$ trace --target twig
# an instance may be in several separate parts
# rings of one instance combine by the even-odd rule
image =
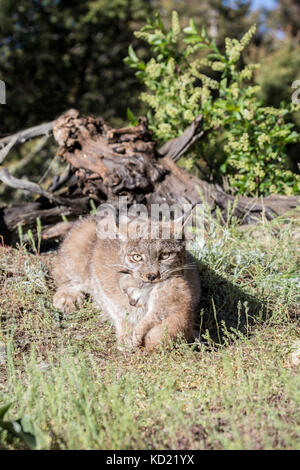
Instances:
[[[11,149],[16,143],[18,139],[18,135],[16,135],[12,137],[10,141],[5,147],[0,150],[0,164],[2,164],[2,163],[8,154]]]
[[[182,135],[176,138],[172,139],[162,146],[159,150],[160,155],[165,157],[166,156],[170,158],[174,161],[178,161],[181,156],[199,139],[203,137],[205,133],[202,129],[203,121],[202,115],[198,115],[195,119],[191,125],[184,131]]]
[[[74,167],[73,169],[69,163],[66,168],[62,174],[60,175],[55,175],[52,180],[51,184],[49,188],[49,191],[53,192],[57,190],[71,177],[75,170]]]
[[[69,206],[73,206],[80,207],[81,203],[85,203],[87,198],[82,198],[82,200],[76,199],[75,201],[66,198],[62,198],[47,191],[42,188],[37,184],[32,182],[16,178],[12,176],[6,168],[2,168],[0,171],[0,180],[5,184],[13,188],[18,189],[24,190],[38,194],[39,194],[49,200],[51,203],[54,202],[61,205]]]
[[[5,138],[0,139],[0,163],[1,165],[8,154],[12,147],[18,143],[23,143],[34,138],[42,136],[49,136],[52,131],[54,121],[51,122],[42,124],[43,125],[36,126],[9,136],[3,137]]]
[[[37,143],[37,144],[31,152],[27,154],[24,158],[20,159],[14,166],[13,168],[13,172],[14,174],[17,170],[19,172],[20,170],[24,168],[33,160],[36,155],[44,146],[47,143],[49,136],[43,136]]]
[[[15,140],[14,144],[19,143],[23,143],[34,138],[39,137],[45,135],[50,135],[52,131],[53,125],[55,121],[51,121],[53,122],[44,123],[40,125],[32,127],[22,131],[20,131],[12,135],[7,136],[0,139],[0,147],[2,148],[13,140]]]

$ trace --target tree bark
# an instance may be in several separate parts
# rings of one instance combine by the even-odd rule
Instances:
[[[38,132],[38,126],[29,132],[23,131],[22,136],[40,135],[39,132],[52,129],[53,135],[59,146],[58,155],[69,164],[63,174],[55,176],[47,191],[36,184],[13,178],[5,168],[0,171],[0,179],[8,185],[41,194],[36,202],[0,209],[0,232],[4,237],[6,243],[16,242],[17,225],[23,224],[23,232],[30,228],[34,231],[37,216],[41,219],[43,229],[42,236],[45,241],[60,238],[78,216],[88,214],[91,208],[90,200],[97,206],[105,201],[117,206],[119,196],[127,196],[128,204],[143,203],[149,207],[154,203],[164,203],[181,205],[189,203],[205,202],[213,214],[219,207],[225,220],[229,203],[234,209],[233,214],[247,223],[253,222],[263,213],[270,219],[296,207],[299,203],[299,198],[275,195],[264,198],[235,197],[228,194],[220,187],[201,180],[178,167],[175,162],[186,152],[195,141],[203,136],[201,115],[197,117],[181,136],[168,142],[158,150],[144,118],[140,118],[138,126],[115,129],[111,127],[100,118],[80,116],[77,110],[69,110],[52,123],[46,125]],[[10,138],[5,138],[7,146],[11,142]],[[68,217],[67,223],[63,216]]]

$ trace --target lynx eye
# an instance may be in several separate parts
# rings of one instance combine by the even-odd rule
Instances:
[[[142,256],[139,254],[135,254],[131,256],[131,259],[136,262],[138,262],[142,260]]]
[[[160,255],[160,259],[165,260],[169,258],[171,254],[172,253],[161,253]]]

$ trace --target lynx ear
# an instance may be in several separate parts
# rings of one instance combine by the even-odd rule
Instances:
[[[117,221],[117,239],[118,239],[122,241],[127,241],[128,239],[128,226],[129,220],[127,216],[123,215],[119,215]]]
[[[119,217],[118,224],[118,238],[123,241],[131,240],[144,239],[149,239],[149,219],[142,216],[134,216],[129,214]]]
[[[115,239],[118,231],[116,223],[116,216],[114,208],[109,204],[102,204],[98,210],[96,215],[97,227],[96,231],[98,239]]]
[[[176,219],[174,219],[174,227],[180,227],[182,232],[183,238],[188,239],[194,238],[193,237],[193,235],[191,231],[187,231],[186,228],[187,230],[188,223],[193,215],[193,211],[196,206],[201,203],[202,203],[202,201],[198,201],[192,205],[182,216]]]

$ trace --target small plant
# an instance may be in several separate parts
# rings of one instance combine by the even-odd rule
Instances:
[[[35,239],[33,235],[33,233],[31,229],[28,229],[26,233],[26,237],[32,249],[36,254],[38,253],[36,244]]]
[[[26,416],[16,420],[4,421],[4,417],[11,406],[11,404],[9,404],[0,408],[0,434],[5,430],[11,438],[17,439],[23,443],[27,448],[32,449],[37,449],[41,448],[42,440],[42,434],[36,428],[28,417]]]
[[[199,31],[194,21],[190,19],[189,26],[181,30],[177,13],[173,11],[171,27],[167,30],[158,14],[139,31],[134,34],[149,44],[153,57],[146,63],[138,58],[131,46],[125,62],[131,67],[137,70],[136,74],[149,91],[142,93],[141,98],[149,108],[148,117],[150,125],[157,139],[163,142],[181,134],[197,115],[202,114],[204,119],[205,138],[195,144],[191,157],[182,161],[189,171],[197,167],[202,177],[210,181],[222,183],[225,175],[234,192],[252,195],[264,195],[274,192],[291,195],[300,192],[300,177],[288,170],[287,144],[299,142],[299,134],[293,130],[293,124],[286,122],[288,115],[295,110],[293,105],[279,108],[264,107],[257,97],[259,87],[252,84],[253,72],[259,65],[253,64],[241,66],[241,54],[251,40],[255,32],[255,25],[240,40],[227,38],[225,44],[225,53],[221,52],[214,40],[209,37],[204,27]],[[133,121],[134,117],[129,110],[128,116]]]
[[[40,252],[42,237],[42,225],[41,221],[39,217],[38,216],[36,220],[37,232],[37,254],[41,253]]]
[[[299,303],[299,268],[294,246],[299,223],[296,214],[287,222],[286,216],[270,221],[263,219],[256,224],[240,227],[230,207],[225,224],[205,210],[205,240],[196,233],[190,248],[201,273],[202,286],[200,312],[196,318],[195,333],[198,338],[193,345],[179,344],[172,350],[162,347],[156,353],[144,351],[121,355],[115,344],[115,333],[106,321],[99,326],[99,310],[89,301],[72,316],[60,318],[53,308],[51,283],[47,275],[47,266],[52,257],[39,259],[22,250],[2,250],[0,266],[3,283],[0,279],[0,349],[5,346],[4,364],[1,368],[0,407],[8,403],[17,403],[18,417],[11,407],[2,421],[11,423],[21,418],[20,429],[35,436],[41,449],[168,449],[182,447],[193,450],[214,449],[300,449],[300,418],[299,329],[297,312]],[[2,428],[0,432],[0,448],[23,449],[25,444]],[[30,417],[33,429],[25,427],[24,414]]]
[[[97,208],[93,199],[90,199],[90,207],[91,207],[90,211],[90,215],[95,215],[97,212]]]
[[[17,228],[18,232],[19,242],[19,247],[23,247],[24,243],[24,238],[22,225],[20,223]]]
[[[33,252],[37,255],[40,253],[42,238],[42,224],[40,219],[39,216],[36,220],[36,239],[31,229],[28,229],[25,235],[24,237],[24,235],[22,225],[20,224],[18,225],[19,247],[26,246],[26,242],[28,242]]]

